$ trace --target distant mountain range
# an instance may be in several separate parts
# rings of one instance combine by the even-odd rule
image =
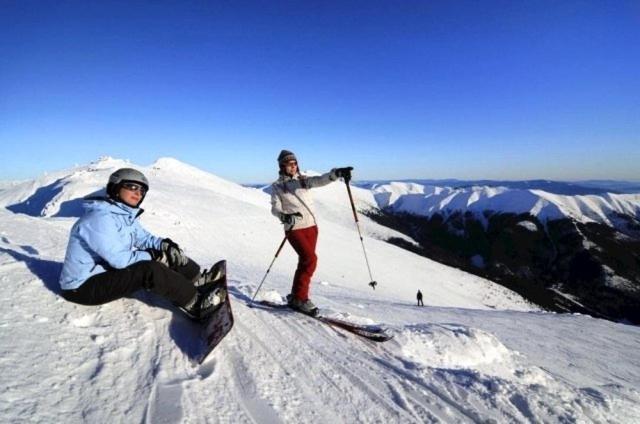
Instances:
[[[542,190],[552,194],[571,195],[582,195],[612,193],[618,194],[629,193],[640,193],[640,182],[605,180],[590,180],[571,182],[544,180],[505,181],[497,180],[468,180],[446,179],[405,179],[403,180],[376,180],[358,181],[354,184],[364,188],[371,188],[393,182],[408,183],[413,183],[428,186],[450,187],[455,189],[460,188],[469,188],[474,186],[503,187],[512,189],[533,190]]]
[[[455,188],[469,188],[475,186],[500,187],[515,189],[542,190],[552,194],[571,195],[583,195],[611,193],[618,194],[631,194],[640,193],[640,182],[608,180],[588,180],[569,182],[537,179],[517,181],[505,180],[469,180],[447,179],[395,179],[393,180],[363,180],[353,181],[354,185],[367,189],[396,182],[403,183],[411,183],[423,185]],[[243,184],[247,187],[262,188],[269,183]]]
[[[568,218],[584,223],[593,222],[602,223],[614,226],[618,222],[617,215],[623,215],[635,217],[640,216],[640,194],[615,194],[611,193],[572,195],[561,195],[538,189],[531,189],[485,186],[457,187],[428,186],[415,183],[395,182],[390,184],[374,185],[370,188],[379,207],[384,210],[430,217],[438,213],[446,217],[452,214],[470,212],[486,224],[486,216],[487,212],[500,213],[529,214],[543,221]]]
[[[372,183],[369,187],[379,208],[369,210],[368,215],[379,223],[394,229],[417,241],[419,248],[400,239],[390,241],[425,256],[499,282],[538,304],[551,310],[580,312],[611,319],[640,323],[640,194],[616,194],[612,193],[569,195],[557,194],[538,189],[509,188],[504,186],[469,186],[449,187],[426,185],[410,182],[395,182],[387,184]]]

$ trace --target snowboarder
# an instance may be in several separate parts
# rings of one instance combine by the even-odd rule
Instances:
[[[144,174],[132,168],[122,168],[111,174],[106,189],[107,197],[89,197],[85,199],[85,213],[72,227],[60,280],[62,295],[68,301],[85,305],[99,305],[122,298],[142,289],[152,292],[170,300],[193,319],[202,320],[209,316],[226,297],[226,291],[216,284],[221,272],[214,267],[209,271],[200,272],[200,266],[185,255],[181,248],[169,238],[161,238],[148,233],[136,219],[144,212],[140,205],[149,189],[149,183]]]
[[[424,306],[423,301],[423,295],[421,291],[419,290],[418,289],[417,296],[417,305],[420,306]]]
[[[291,292],[287,297],[288,304],[291,308],[307,314],[314,315],[318,314],[318,309],[309,298],[309,287],[311,279],[317,265],[317,257],[315,252],[318,233],[317,223],[313,208],[313,202],[309,189],[324,186],[340,178],[350,178],[352,167],[335,168],[320,176],[306,176],[300,173],[296,156],[290,151],[282,150],[277,159],[279,166],[279,179],[271,185],[271,194],[272,214],[278,218],[284,226],[286,238],[299,256],[298,265],[295,273]]]

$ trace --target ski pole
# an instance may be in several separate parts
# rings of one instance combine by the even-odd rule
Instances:
[[[251,300],[252,305],[257,294],[260,290],[263,284],[266,279],[268,274],[276,259],[280,253],[287,239],[286,234],[279,246],[272,261],[267,270],[258,288],[254,294]]]
[[[345,178],[345,182],[353,214],[356,226],[358,232],[362,247],[365,259],[366,264],[371,281],[370,281],[369,285],[375,290],[377,283],[373,278],[367,255],[364,243],[362,234],[359,226],[359,222],[349,183],[350,178]]]

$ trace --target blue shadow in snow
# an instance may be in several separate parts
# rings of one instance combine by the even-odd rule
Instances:
[[[20,245],[20,249],[21,248],[26,252],[29,254],[34,255],[39,255],[39,251],[33,247],[29,245]]]
[[[201,331],[201,324],[190,319],[176,306],[167,300],[144,290],[140,290],[130,297],[142,302],[152,307],[165,309],[172,313],[171,321],[169,325],[169,335],[183,354],[193,360],[197,359],[202,352],[204,348],[200,333]]]
[[[87,198],[94,197],[106,197],[106,192],[103,188],[87,195],[83,197],[69,200],[62,203],[60,205],[59,211],[53,216],[58,217],[82,217],[85,213],[84,204]]]
[[[228,290],[230,295],[248,305],[251,305],[251,297],[248,295],[239,290],[236,286],[230,285],[228,283]]]
[[[35,193],[24,201],[16,204],[7,206],[7,209],[15,213],[20,213],[36,217],[41,216],[42,211],[49,202],[62,191],[63,186],[61,178],[60,179],[47,186],[42,187],[36,190]]]
[[[40,217],[45,208],[62,190],[64,186],[62,179],[60,179],[51,184],[37,189],[34,194],[22,202],[5,207],[10,211],[36,217]],[[83,204],[86,197],[80,197],[62,202],[57,213],[52,216],[59,217],[80,217],[85,214]],[[86,196],[87,197],[106,196],[105,189],[100,189]]]
[[[42,281],[47,289],[57,295],[60,295],[61,291],[59,284],[59,279],[62,269],[62,263],[60,262],[45,260],[24,254],[8,248],[0,248],[0,252],[5,253],[13,257],[16,261],[23,262],[27,265],[28,269]],[[25,249],[28,251],[31,249]]]

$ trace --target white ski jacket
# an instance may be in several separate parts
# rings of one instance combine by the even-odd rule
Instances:
[[[279,179],[271,185],[271,202],[272,206],[271,213],[279,219],[281,219],[282,214],[302,213],[302,218],[297,218],[294,225],[285,225],[285,231],[302,229],[317,225],[313,204],[313,200],[309,190],[312,188],[324,186],[338,179],[335,174],[335,170],[332,170],[320,176],[307,177],[299,174],[293,177],[281,175]]]

